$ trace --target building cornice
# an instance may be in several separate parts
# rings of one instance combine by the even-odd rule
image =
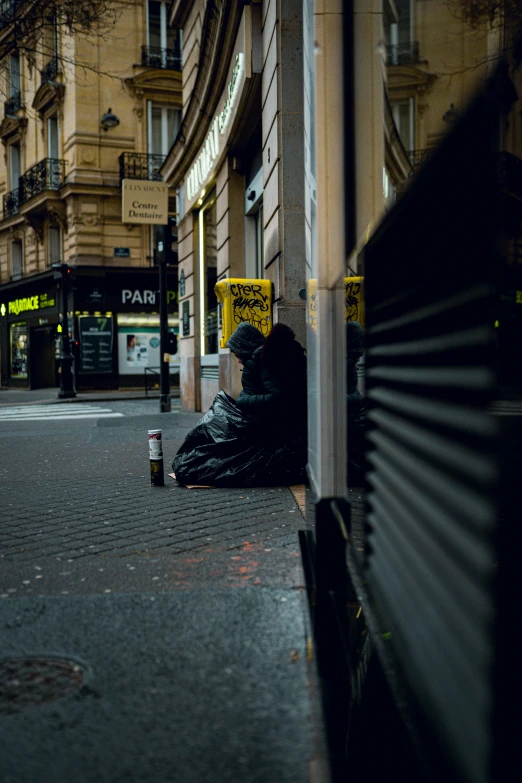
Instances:
[[[200,56],[197,75],[191,97],[177,137],[161,169],[162,176],[172,187],[178,187],[204,142],[223,90],[225,86],[230,63],[243,12],[243,3],[233,0],[208,0],[201,32]]]
[[[387,82],[388,92],[391,100],[399,100],[408,97],[413,97],[417,94],[422,95],[431,88],[433,82],[437,79],[437,75],[431,72],[424,70],[416,65],[393,65],[387,68]]]

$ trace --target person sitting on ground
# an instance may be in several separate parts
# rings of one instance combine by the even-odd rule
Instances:
[[[180,484],[204,486],[286,486],[302,483],[306,480],[307,449],[306,444],[306,358],[304,350],[289,327],[278,324],[267,337],[250,324],[242,322],[228,340],[228,346],[243,367],[241,392],[235,401],[221,389],[207,412],[187,435],[171,464],[176,479]]]
[[[270,433],[278,433],[284,438],[297,434],[304,436],[306,432],[307,399],[306,372],[306,356],[304,348],[295,339],[294,331],[284,324],[276,324],[266,338],[254,327],[247,323],[240,323],[229,339],[227,345],[243,367],[242,378],[242,390],[237,399],[237,405],[242,411],[266,424]]]

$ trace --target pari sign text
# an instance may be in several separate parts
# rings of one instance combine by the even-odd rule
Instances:
[[[167,183],[127,179],[122,181],[122,222],[138,224],[168,224],[168,187]]]

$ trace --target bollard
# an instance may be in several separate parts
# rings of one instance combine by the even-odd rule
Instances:
[[[151,486],[164,486],[164,466],[163,461],[162,438],[161,430],[149,430],[148,434],[149,450],[150,466]]]

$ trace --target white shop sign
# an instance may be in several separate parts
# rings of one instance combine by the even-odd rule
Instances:
[[[150,290],[141,290],[137,289],[133,291],[129,289],[122,289],[122,303],[133,304],[148,304],[155,305],[155,292]]]

